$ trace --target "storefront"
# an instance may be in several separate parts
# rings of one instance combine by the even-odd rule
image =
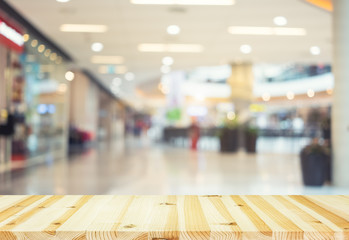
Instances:
[[[69,83],[65,78],[69,56],[62,52],[42,34],[36,30],[24,19],[7,6],[1,6],[0,17],[0,99],[1,122],[0,153],[0,170],[4,171],[16,167],[28,166],[38,162],[48,161],[65,156],[67,147]],[[13,126],[13,132],[6,132]]]

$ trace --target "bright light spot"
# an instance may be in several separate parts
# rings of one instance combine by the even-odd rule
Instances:
[[[50,58],[50,60],[55,61],[57,57],[57,54],[55,53],[51,53]]]
[[[245,44],[246,45],[241,45],[240,50],[242,53],[247,54],[251,53],[252,49],[253,48],[249,45]]]
[[[171,72],[171,68],[168,66],[164,65],[161,67],[161,71],[163,74],[167,74],[167,73]]]
[[[69,0],[56,0],[57,2],[64,3],[71,1]]]
[[[333,93],[333,89],[328,89],[326,90],[327,94],[331,95]]]
[[[128,81],[130,81],[134,80],[135,76],[135,74],[131,72],[127,72],[124,77],[126,77],[124,78]]]
[[[50,56],[51,50],[50,49],[46,49],[45,53],[43,54],[47,57],[49,57],[49,54]]]
[[[234,120],[236,116],[236,114],[232,111],[231,111],[227,113],[227,116],[228,120]]]
[[[38,44],[38,40],[34,39],[33,41],[32,39],[31,45],[32,47],[36,47]]]
[[[321,51],[321,49],[317,46],[312,46],[310,49],[310,53],[313,55],[320,55]]]
[[[278,16],[274,18],[273,21],[275,25],[280,26],[285,26],[287,23],[288,22],[286,18],[282,16]]]
[[[174,63],[174,59],[172,57],[166,56],[168,57],[164,57],[162,60],[163,65],[169,66],[173,64]]]
[[[167,33],[171,35],[175,35],[179,34],[181,30],[179,26],[175,25],[171,25],[167,27]]]
[[[23,37],[24,42],[27,42],[28,41],[30,37],[29,34],[24,34]]]
[[[200,102],[201,102],[205,101],[205,97],[202,95],[197,95],[194,97],[195,99],[196,100]]]
[[[292,100],[294,99],[295,95],[294,93],[290,91],[291,92],[288,92],[286,96],[287,96],[287,99]]]
[[[119,78],[114,78],[112,81],[112,85],[115,86],[120,86],[122,84],[122,80]]]
[[[103,44],[99,42],[96,42],[91,45],[91,50],[95,52],[101,52],[103,50],[104,46]]]
[[[40,46],[39,44],[38,50],[41,54],[45,49],[45,45],[41,44]]]
[[[307,94],[310,99],[311,98],[315,96],[315,94],[314,90],[310,89],[307,91]]]
[[[65,76],[66,80],[71,81],[74,79],[75,75],[72,71],[67,71],[65,74]]]
[[[264,93],[262,96],[263,101],[267,102],[268,101],[272,98],[271,97],[269,93]]]

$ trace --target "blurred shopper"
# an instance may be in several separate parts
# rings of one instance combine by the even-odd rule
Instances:
[[[192,123],[189,129],[189,136],[191,140],[191,149],[193,150],[197,150],[197,146],[200,136],[200,129],[197,122],[196,118],[193,118],[192,121]]]

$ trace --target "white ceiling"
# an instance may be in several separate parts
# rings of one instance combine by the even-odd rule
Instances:
[[[171,56],[175,59],[174,69],[189,69],[199,66],[211,66],[236,61],[252,61],[256,63],[316,62],[331,63],[331,14],[308,4],[301,0],[236,0],[236,4],[232,6],[186,6],[175,11],[169,6],[132,5],[129,0],[72,0],[67,3],[60,3],[55,0],[8,0],[14,7],[54,41],[73,56],[79,66],[85,67],[93,71],[104,83],[109,84],[115,76],[98,74],[97,66],[90,63],[90,59],[94,54],[91,50],[91,43],[96,41],[104,43],[104,48],[100,55],[119,55],[124,57],[127,68],[136,74],[136,80],[122,84],[122,88],[130,97],[134,86],[145,81],[150,81],[160,77],[161,58],[167,55]],[[301,27],[307,30],[307,36],[244,36],[230,35],[227,31],[228,26],[273,26],[273,20],[274,16],[285,16],[288,20],[288,27]],[[202,44],[205,52],[199,53],[140,53],[136,47],[141,43],[187,43]],[[60,32],[59,26],[66,23],[87,24],[106,24],[110,29],[105,33],[72,33]],[[166,26],[173,24],[181,26],[181,33],[176,36],[171,36],[166,33]],[[250,44],[254,51],[248,55],[242,54],[239,49],[241,44]],[[321,54],[313,57],[309,52],[309,47],[317,44],[321,49]]]

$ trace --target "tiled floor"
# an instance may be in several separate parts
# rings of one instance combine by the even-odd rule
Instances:
[[[1,176],[0,194],[349,194],[349,189],[341,189],[328,186],[317,188],[306,188],[302,186],[299,160],[297,154],[291,153],[268,153],[267,149],[256,155],[243,153],[231,154],[221,154],[215,151],[203,151],[195,152],[185,149],[153,144],[145,140],[131,141],[125,143],[120,141],[107,144],[101,144],[98,148],[90,150],[80,155],[75,155],[68,159],[63,159]],[[259,146],[267,144],[259,141]],[[274,141],[285,141],[281,139]]]

